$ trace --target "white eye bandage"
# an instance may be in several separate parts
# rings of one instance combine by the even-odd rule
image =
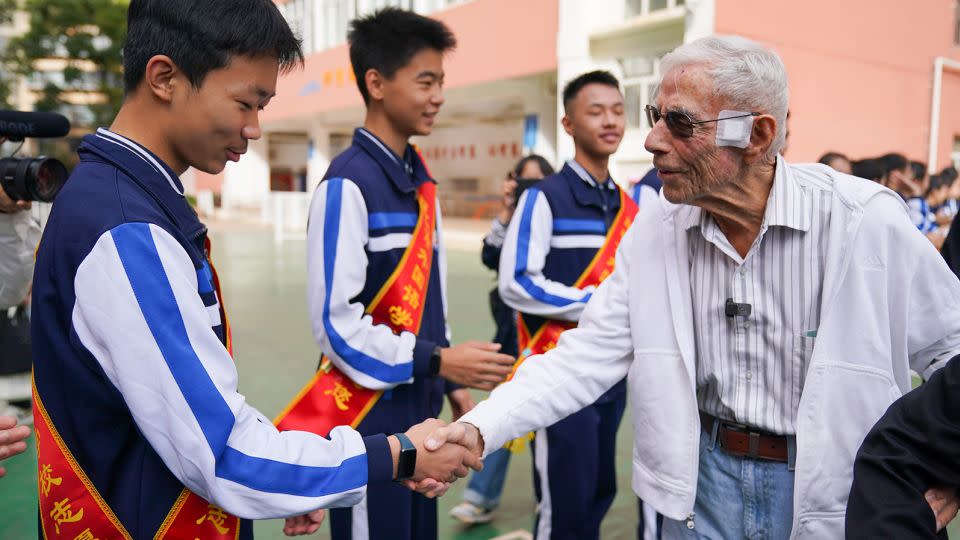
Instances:
[[[719,120],[717,123],[716,136],[716,142],[717,146],[728,146],[740,148],[744,148],[749,144],[754,120],[754,116],[749,112],[726,110],[721,110],[718,116]]]

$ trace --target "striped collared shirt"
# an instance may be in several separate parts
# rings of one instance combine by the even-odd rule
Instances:
[[[823,274],[831,209],[829,185],[784,174],[779,162],[759,234],[745,258],[739,255],[711,216],[704,211],[691,212],[688,223],[689,257],[697,356],[696,378],[699,409],[711,415],[777,434],[795,434],[798,406],[820,319]],[[725,315],[726,299],[751,305],[751,314],[747,317]]]

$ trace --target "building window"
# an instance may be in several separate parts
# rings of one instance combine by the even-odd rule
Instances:
[[[660,69],[660,59],[664,53],[642,56],[619,59],[623,77],[625,112],[628,129],[648,129],[643,111],[645,106],[653,103],[661,76]]]
[[[359,16],[365,15],[385,7],[395,7],[416,11],[425,14],[463,3],[468,0],[290,0],[278,6],[288,23],[302,40],[305,55],[323,51],[345,43],[350,21]],[[664,0],[669,2],[673,1],[682,3],[682,0]]]
[[[651,14],[663,10],[685,5],[685,0],[625,0],[625,12],[627,17],[631,17]]]
[[[283,4],[278,4],[286,20],[302,40],[304,52],[308,54],[322,51],[339,45],[345,42],[349,21],[356,16],[356,0],[291,0]]]
[[[956,0],[955,5],[955,14],[954,37],[954,45],[960,45],[960,0]]]
[[[413,9],[422,14],[427,14],[445,9],[464,2],[467,0],[411,0],[412,8]]]
[[[951,153],[951,157],[952,165],[960,171],[960,135],[955,135],[953,144],[953,148]]]

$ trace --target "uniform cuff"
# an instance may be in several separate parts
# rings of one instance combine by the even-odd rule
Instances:
[[[363,437],[363,441],[366,448],[368,471],[368,485],[390,482],[393,480],[393,460],[386,435],[380,434]]]
[[[413,375],[415,379],[425,377],[432,376],[430,368],[431,359],[436,343],[427,340],[423,340],[418,338],[413,349]]]

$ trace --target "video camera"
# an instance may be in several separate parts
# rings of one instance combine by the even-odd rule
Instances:
[[[68,172],[64,164],[58,160],[44,156],[32,157],[9,157],[0,159],[0,186],[12,200],[52,202],[68,178]],[[65,137],[71,128],[67,117],[54,113],[24,112],[0,110],[0,137],[16,142],[23,141],[26,137],[47,138]]]

